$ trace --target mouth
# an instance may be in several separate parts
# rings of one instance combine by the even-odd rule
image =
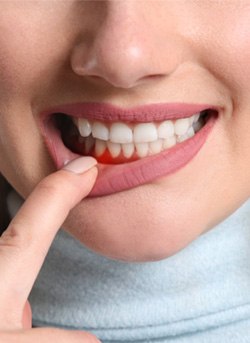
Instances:
[[[102,196],[118,192],[151,182],[156,179],[178,171],[192,160],[202,147],[215,124],[219,114],[219,109],[211,105],[191,104],[156,104],[125,110],[108,104],[96,103],[84,103],[59,106],[41,114],[41,131],[51,156],[57,168],[61,168],[68,161],[81,156],[92,156],[97,159],[99,172],[96,183],[89,196]]]

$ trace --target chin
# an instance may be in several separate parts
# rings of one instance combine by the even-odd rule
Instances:
[[[79,209],[75,208],[65,222],[63,228],[76,239],[82,243],[86,247],[96,253],[111,259],[127,262],[149,262],[162,260],[174,255],[179,252],[187,246],[201,234],[202,230],[200,226],[194,227],[193,223],[188,224],[191,220],[186,220],[187,225],[183,225],[184,222],[178,221],[174,222],[165,218],[150,221],[146,218],[138,223],[138,217],[133,220],[119,220],[120,216],[106,217],[101,219],[96,216],[91,217],[91,214],[87,217],[82,216]]]

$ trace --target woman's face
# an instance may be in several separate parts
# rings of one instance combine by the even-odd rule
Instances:
[[[89,118],[82,127],[83,132],[91,124],[93,137],[95,127],[104,123],[96,137],[108,130],[110,147],[112,124],[118,122],[132,137],[120,155],[120,160],[109,156],[112,148],[106,148],[104,155],[96,158],[101,162],[99,180],[92,196],[84,200],[70,214],[64,225],[65,229],[90,248],[109,257],[133,261],[158,260],[174,254],[236,210],[250,195],[250,11],[250,1],[160,1],[104,1],[19,1],[0,1],[0,171],[25,198],[40,180],[68,160],[75,157],[71,150],[85,155],[86,138],[81,138],[77,151],[75,140],[79,135],[78,130],[73,129],[72,118]],[[179,117],[190,117],[210,107],[207,123],[201,130],[192,131],[193,124],[189,124],[189,137],[182,132],[188,120],[176,123]],[[69,121],[59,129],[60,120],[53,112],[64,112]],[[95,140],[91,143],[102,149],[104,142]],[[115,128],[112,135],[125,138],[122,133]],[[119,150],[123,146],[117,143],[113,148]],[[131,153],[133,149],[134,163],[128,157]],[[161,124],[164,130],[161,137],[159,132]],[[137,126],[145,122],[153,125]],[[152,139],[156,131],[158,136]],[[159,152],[159,143],[163,152]],[[136,129],[139,137],[135,138]]]

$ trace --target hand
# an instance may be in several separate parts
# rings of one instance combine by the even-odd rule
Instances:
[[[85,197],[88,195],[94,184],[97,174],[96,161],[89,157],[82,157],[71,162],[67,166],[42,180],[27,199],[0,239],[0,343],[16,342],[23,343],[32,343],[36,341],[40,343],[51,342],[90,343],[99,342],[95,336],[87,332],[71,331],[49,328],[32,328],[32,318],[31,309],[27,299],[51,244],[58,230],[65,220],[70,210]]]

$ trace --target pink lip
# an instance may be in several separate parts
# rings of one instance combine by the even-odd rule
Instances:
[[[58,169],[62,167],[65,160],[71,160],[79,156],[65,147],[61,139],[59,130],[57,130],[50,120],[52,113],[64,113],[72,116],[107,121],[127,121],[142,122],[181,118],[188,117],[207,109],[211,109],[219,113],[218,107],[207,104],[186,104],[182,103],[164,104],[153,104],[127,109],[119,108],[109,104],[97,103],[78,103],[58,106],[45,111],[41,113],[41,131],[48,149],[57,168]],[[215,124],[219,116],[212,116],[204,127],[191,138],[177,145],[158,154],[141,159],[134,162],[114,165],[110,165],[98,164],[99,173],[96,183],[89,196],[93,197],[106,195],[118,192],[151,182],[156,179],[174,173],[187,164],[192,160],[202,147]]]
[[[196,113],[198,113],[206,109],[217,109],[215,106],[206,104],[195,104],[175,103],[163,104],[165,103],[152,104],[126,109],[106,103],[77,103],[73,104],[68,104],[54,107],[47,111],[43,112],[42,116],[45,117],[53,113],[64,113],[76,117],[82,117],[93,120],[110,121],[122,121],[141,122],[160,121],[170,119],[177,119],[191,116]]]

